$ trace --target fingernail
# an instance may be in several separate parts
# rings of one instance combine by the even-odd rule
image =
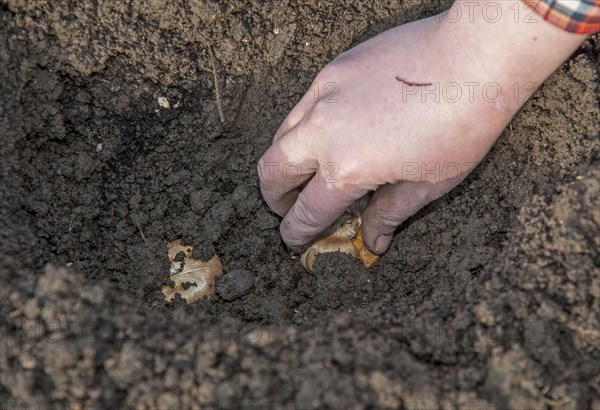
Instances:
[[[378,254],[383,254],[389,247],[392,239],[392,235],[388,235],[384,234],[385,235],[381,235],[376,239],[374,252]]]

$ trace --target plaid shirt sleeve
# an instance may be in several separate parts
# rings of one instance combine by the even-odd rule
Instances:
[[[582,34],[590,34],[600,30],[600,0],[522,0],[539,15],[546,20],[563,29],[570,32]]]

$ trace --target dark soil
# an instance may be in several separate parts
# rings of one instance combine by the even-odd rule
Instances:
[[[109,408],[162,409],[216,407],[227,408],[600,409],[600,211],[599,135],[600,131],[600,38],[591,38],[527,103],[484,161],[462,185],[412,218],[398,233],[390,250],[369,272],[343,253],[320,256],[311,275],[283,249],[278,231],[279,220],[261,201],[255,165],[277,128],[323,66],[341,51],[389,27],[442,11],[451,2],[385,1],[230,2],[94,1],[0,0],[1,269],[0,304],[0,408]],[[187,305],[180,299],[168,304],[159,291],[169,271],[166,241],[180,238],[195,246],[196,257],[221,256],[225,272],[241,270],[253,286],[220,285],[230,294]],[[226,122],[219,121],[209,48],[213,50]],[[172,108],[160,108],[157,98],[166,97]]]

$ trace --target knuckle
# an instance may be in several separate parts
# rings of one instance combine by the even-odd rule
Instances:
[[[264,157],[261,157],[258,162],[257,165],[257,170],[258,176],[260,181],[263,181],[265,178],[265,162]]]
[[[337,168],[337,172],[335,176],[340,188],[346,190],[350,190],[357,187],[362,185],[362,178],[364,173],[364,169],[355,160],[350,162],[342,162]]]
[[[328,104],[326,104],[319,102],[314,105],[310,111],[307,116],[307,123],[313,127],[321,130],[325,129],[329,125],[330,125],[333,119],[332,107]]]
[[[259,160],[257,164],[257,168],[258,176],[260,181],[263,185],[268,184],[274,182],[274,168],[277,163],[274,159],[270,157],[268,153],[265,153]]]
[[[423,183],[417,184],[417,186],[414,190],[413,193],[416,205],[417,206],[423,206],[431,202],[435,198],[433,194],[432,187],[435,185],[432,183],[427,182]]]

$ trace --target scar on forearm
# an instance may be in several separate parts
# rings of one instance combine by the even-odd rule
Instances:
[[[432,84],[431,82],[427,83],[411,82],[403,79],[398,76],[394,77],[397,81],[402,82],[408,85],[409,86],[431,86]]]

